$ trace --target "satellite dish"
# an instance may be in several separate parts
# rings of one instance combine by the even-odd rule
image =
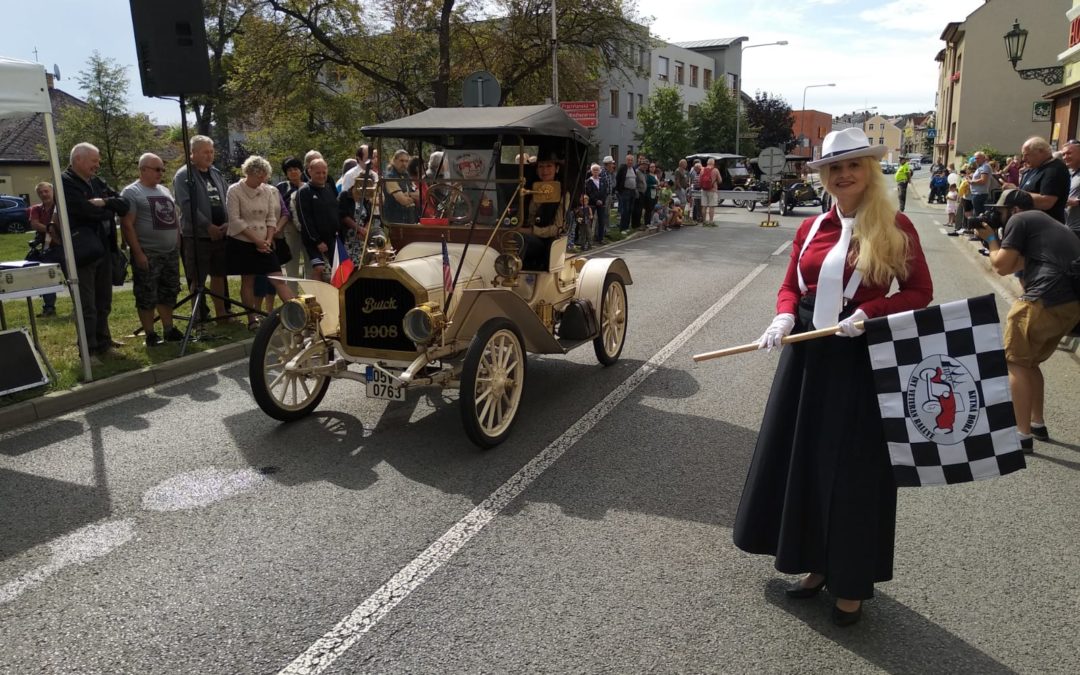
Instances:
[[[463,107],[497,107],[501,96],[501,87],[494,75],[489,72],[480,70],[470,74],[463,80]]]
[[[58,65],[54,63],[53,70],[54,79],[58,81],[61,79],[60,72]]]

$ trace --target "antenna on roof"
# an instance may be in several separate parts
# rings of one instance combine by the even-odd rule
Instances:
[[[54,63],[53,70],[54,79],[58,82],[61,78],[60,71],[57,64]]]

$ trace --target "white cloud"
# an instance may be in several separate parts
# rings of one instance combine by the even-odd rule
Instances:
[[[926,32],[928,27],[937,27],[939,33],[946,23],[953,21],[961,21],[968,15],[983,4],[983,0],[952,0],[944,3],[939,0],[894,0],[880,7],[864,10],[859,13],[859,19],[887,29],[917,32]]]

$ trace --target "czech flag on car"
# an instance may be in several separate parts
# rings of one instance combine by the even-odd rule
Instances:
[[[453,279],[446,241],[444,237],[441,243],[442,249],[442,267],[444,287],[444,294],[448,297],[452,294],[453,288]]]
[[[354,264],[350,257],[341,236],[335,237],[335,246],[333,260],[331,270],[331,284],[338,288],[342,287],[354,270]]]

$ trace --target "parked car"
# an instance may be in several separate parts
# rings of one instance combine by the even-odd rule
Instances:
[[[0,195],[0,233],[23,233],[29,230],[29,206],[25,200],[18,196],[6,195]]]
[[[880,161],[882,172],[885,174],[895,174],[898,169],[898,165],[885,161]]]
[[[468,206],[461,219],[425,207],[417,222],[391,222],[383,209],[383,235],[371,235],[366,243],[366,256],[339,287],[320,281],[299,281],[302,293],[265,319],[252,344],[249,372],[253,396],[262,410],[276,420],[293,421],[308,415],[320,404],[333,378],[362,382],[369,398],[403,402],[407,392],[422,387],[460,390],[457,402],[466,435],[477,445],[486,449],[505,441],[522,409],[529,353],[564,354],[577,347],[591,344],[599,364],[610,365],[619,360],[627,334],[627,285],[633,283],[625,261],[616,257],[574,257],[566,254],[567,236],[558,232],[544,240],[551,246],[542,264],[524,255],[522,245],[535,245],[517,227],[521,219],[554,209],[557,213],[580,196],[588,166],[589,134],[557,105],[478,108],[432,108],[405,118],[362,128],[363,137],[393,143],[379,152],[385,158],[400,146],[442,151],[447,171],[426,188],[427,194],[451,195]],[[540,181],[534,166],[523,159],[541,153],[554,153],[562,164],[556,180]],[[587,380],[584,372],[576,372],[558,390],[568,397]],[[542,402],[531,407],[543,415]],[[381,204],[385,190],[373,196]]]

